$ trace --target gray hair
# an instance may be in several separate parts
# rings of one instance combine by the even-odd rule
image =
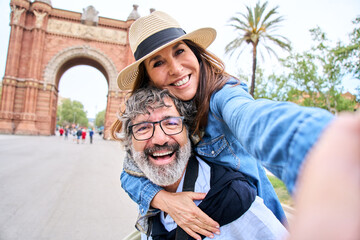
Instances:
[[[150,86],[148,87],[139,89],[133,92],[125,104],[126,106],[125,111],[118,117],[121,122],[122,120],[122,129],[120,135],[117,137],[122,140],[126,150],[130,149],[132,139],[129,127],[134,119],[139,115],[146,114],[150,114],[150,110],[157,109],[163,107],[171,107],[164,102],[164,98],[169,98],[173,101],[176,108],[180,115],[184,117],[184,124],[189,133],[190,125],[193,121],[196,114],[196,107],[192,101],[182,101],[171,95],[167,89],[163,90]]]

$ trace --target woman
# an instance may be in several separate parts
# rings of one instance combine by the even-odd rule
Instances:
[[[257,194],[264,199],[265,204],[279,220],[286,221],[283,210],[260,162],[284,182],[292,193],[298,170],[306,155],[318,138],[323,130],[333,119],[333,115],[326,111],[320,109],[300,107],[294,104],[264,100],[255,100],[248,94],[246,85],[224,71],[224,66],[220,59],[205,50],[215,39],[216,33],[214,29],[205,28],[186,34],[174,19],[162,12],[156,11],[150,15],[139,19],[133,23],[129,33],[129,40],[136,62],[122,70],[118,77],[119,87],[123,90],[133,90],[150,85],[163,89],[167,89],[178,98],[184,101],[193,101],[197,108],[193,134],[201,137],[195,148],[197,154],[209,161],[232,167],[247,175],[257,189]],[[126,160],[121,178],[122,186],[134,201],[140,205],[140,211],[143,216],[149,209],[149,205],[167,212],[190,236],[199,239],[198,233],[208,237],[217,232],[218,225],[195,206],[192,200],[205,198],[203,193],[192,193],[169,194],[146,179],[134,176],[141,176],[135,166],[131,166],[131,161]],[[113,125],[113,136],[120,129],[119,122]]]

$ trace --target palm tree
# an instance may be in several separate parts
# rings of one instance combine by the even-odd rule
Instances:
[[[250,93],[254,97],[255,83],[255,76],[257,61],[257,48],[260,41],[269,54],[273,54],[277,57],[276,52],[269,46],[264,43],[268,40],[283,49],[289,51],[291,50],[290,41],[285,37],[273,34],[271,33],[278,28],[280,22],[283,21],[283,17],[276,17],[278,6],[272,9],[268,13],[264,14],[268,3],[268,1],[261,5],[259,1],[253,9],[246,5],[247,11],[246,13],[237,12],[240,17],[232,17],[229,21],[231,26],[235,28],[235,31],[239,33],[238,36],[225,47],[225,53],[231,53],[231,55],[240,49],[239,57],[242,52],[241,47],[244,42],[253,46],[252,55],[253,59],[252,72],[252,77]]]

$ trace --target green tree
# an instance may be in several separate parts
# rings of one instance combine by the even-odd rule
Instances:
[[[320,28],[310,29],[315,45],[310,50],[300,54],[292,54],[281,62],[287,70],[288,74],[281,76],[280,79],[286,79],[287,100],[295,102],[301,105],[320,107],[335,113],[342,111],[352,111],[355,104],[355,100],[349,100],[341,96],[342,89],[341,82],[343,75],[341,68],[332,50],[329,45],[329,41],[326,36],[326,34],[322,32]]]
[[[73,123],[75,124],[79,124],[80,126],[87,127],[88,125],[88,120],[85,110],[84,112],[84,107],[82,103],[78,101],[73,101],[69,99],[65,99],[62,104],[58,107],[57,113],[58,119],[58,124],[61,125],[69,125]]]
[[[336,48],[333,51],[335,55],[337,61],[346,69],[348,73],[352,73],[356,78],[360,79],[360,16],[353,21],[354,26],[355,25],[354,29],[350,35],[350,43],[348,44],[344,44],[340,42],[338,43]]]
[[[284,50],[290,51],[291,47],[288,39],[282,36],[275,34],[274,31],[279,27],[279,23],[283,21],[283,17],[278,16],[277,7],[271,9],[266,13],[267,2],[261,5],[259,1],[254,8],[246,6],[247,12],[245,13],[238,12],[239,17],[234,17],[230,18],[231,25],[239,35],[226,46],[224,52],[232,54],[239,51],[238,56],[240,56],[244,48],[242,47],[244,42],[252,45],[252,74],[250,94],[254,97],[255,85],[255,79],[257,64],[257,49],[260,43],[266,50],[269,54],[273,54],[277,57],[276,52],[272,49],[270,45],[264,44],[268,41]]]
[[[285,76],[277,76],[273,74],[267,77],[264,74],[262,69],[261,68],[257,68],[256,73],[256,86],[257,86],[254,93],[254,98],[258,99],[259,98],[264,98],[273,100],[278,101],[289,101],[289,93],[291,90],[291,88],[289,84],[287,84],[287,80]]]
[[[105,110],[102,111],[96,114],[95,122],[95,126],[99,128],[99,127],[104,126],[105,118]]]
[[[360,103],[360,84],[356,89],[357,93],[356,94],[356,101]]]

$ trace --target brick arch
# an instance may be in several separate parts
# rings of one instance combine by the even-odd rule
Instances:
[[[108,90],[104,138],[111,136],[108,131],[112,123],[116,119],[116,115],[126,93],[119,89],[116,82],[117,73],[122,69],[134,61],[128,41],[128,31],[135,18],[130,17],[125,21],[101,17],[97,17],[98,12],[92,7],[84,8],[82,13],[53,8],[50,1],[10,0],[11,11],[10,20],[11,27],[5,73],[2,83],[2,92],[0,106],[0,133],[35,135],[54,135],[56,126],[56,114],[58,98],[58,87],[60,79],[64,72],[73,66],[83,64],[93,66],[104,74],[108,84]]]
[[[115,65],[110,58],[100,51],[96,49],[86,45],[80,46],[73,46],[65,49],[61,51],[52,58],[49,62],[45,68],[43,75],[44,83],[44,89],[48,85],[52,85],[58,88],[59,81],[64,72],[73,66],[83,64],[92,66],[98,69],[105,77],[108,83],[109,91],[118,91],[116,80],[117,74],[118,72]],[[65,65],[73,60],[76,60],[72,63]]]

